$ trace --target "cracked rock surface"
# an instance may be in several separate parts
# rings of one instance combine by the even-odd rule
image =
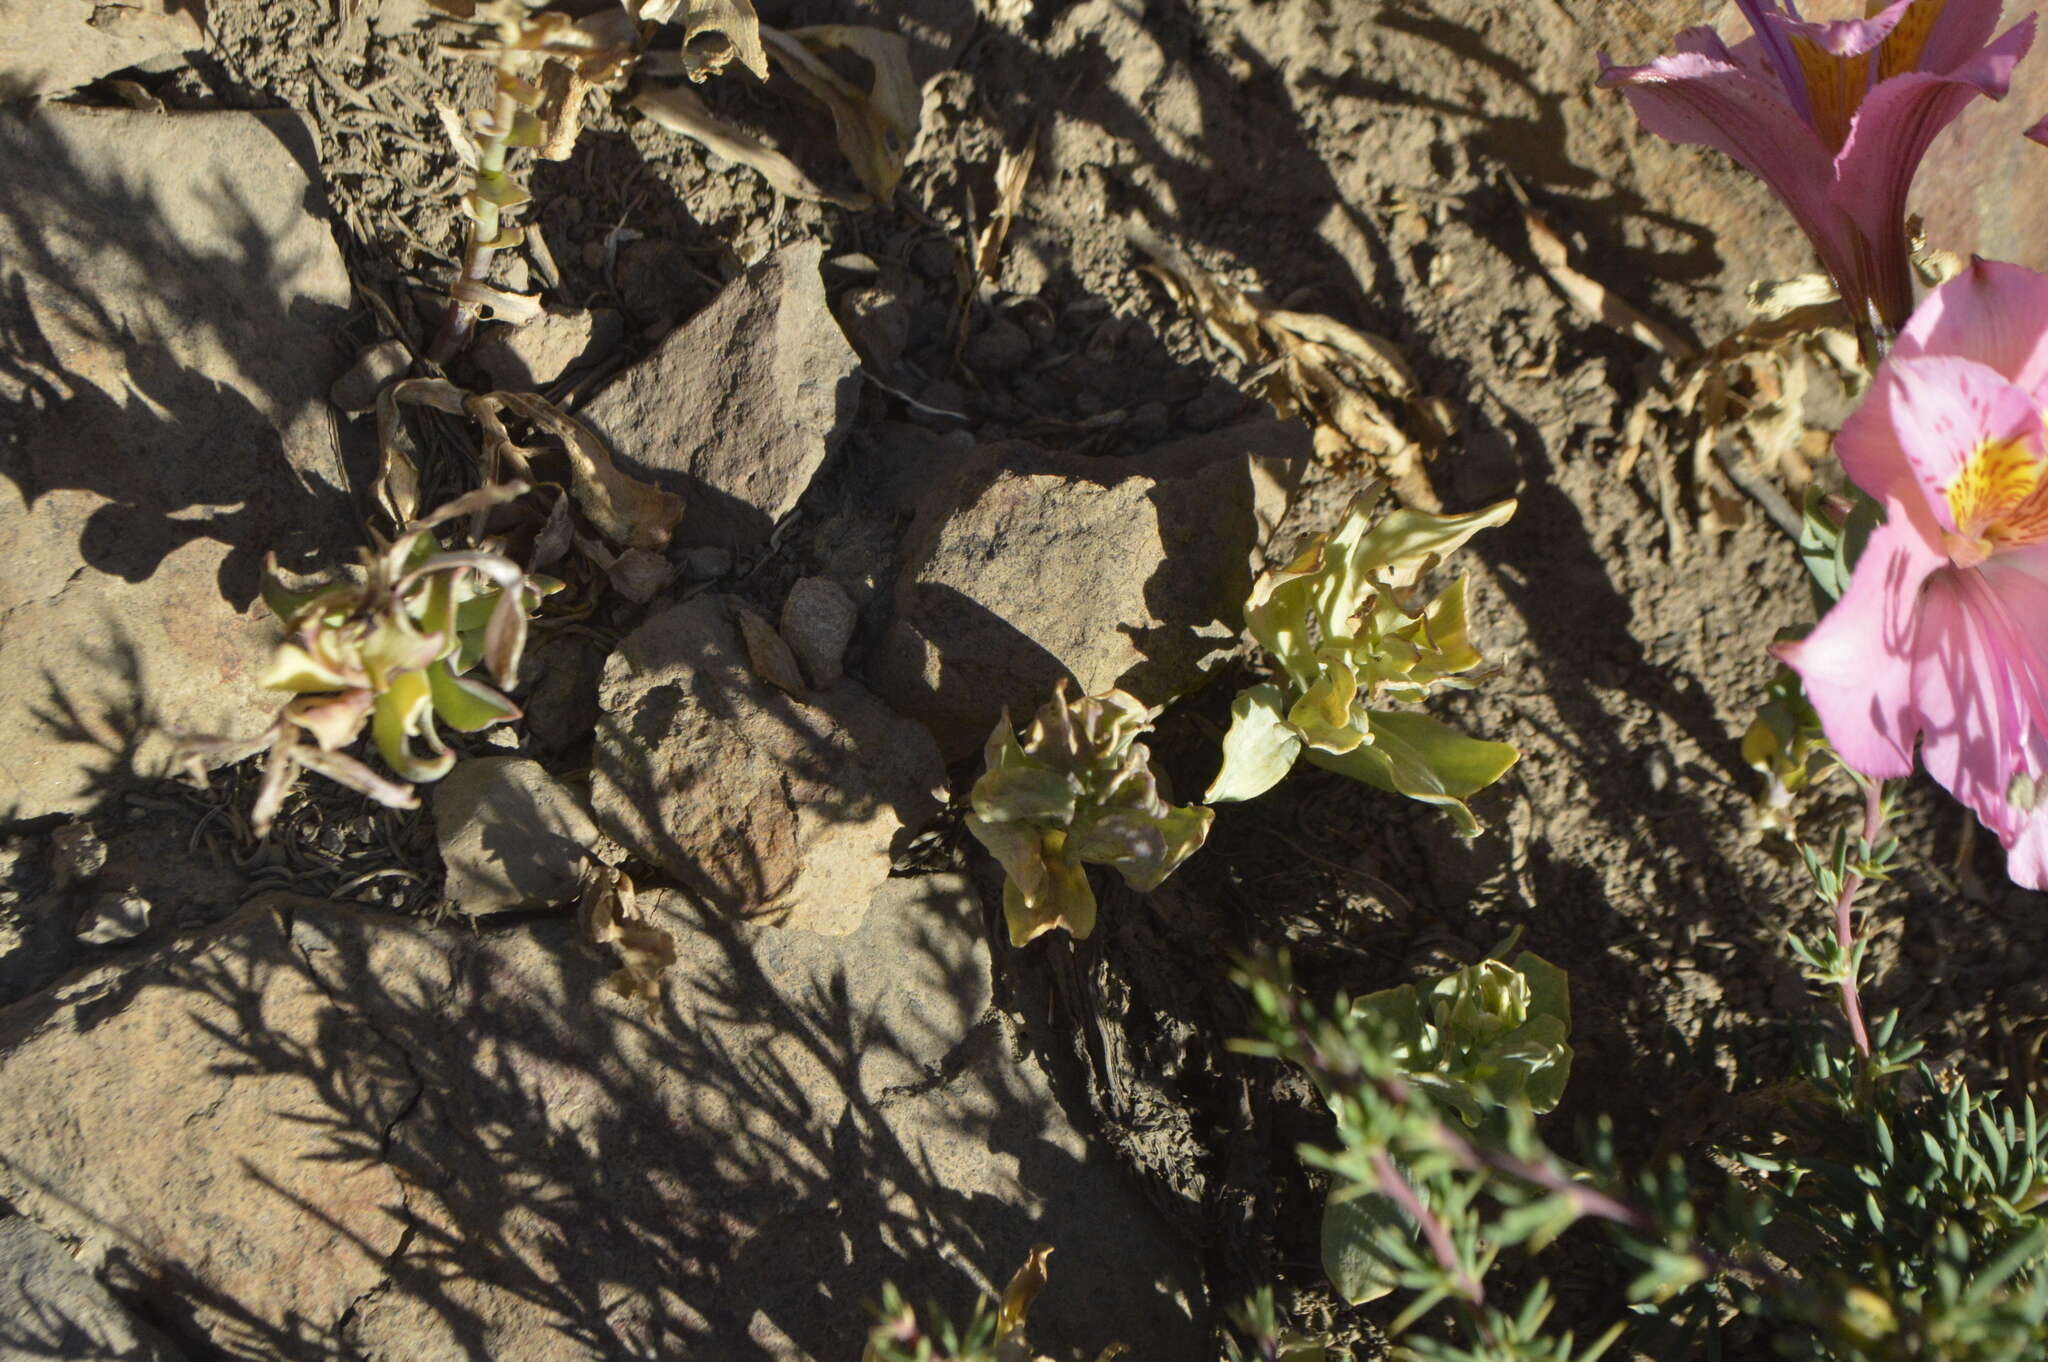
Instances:
[[[1069,1124],[1035,1063],[1013,1060],[1007,1024],[991,1007],[984,926],[962,879],[891,879],[850,937],[736,927],[663,892],[649,914],[678,929],[679,958],[662,1009],[652,1014],[601,989],[612,963],[579,946],[567,921],[492,933],[445,931],[311,899],[244,913],[207,932],[90,972],[0,1014],[0,1192],[43,1227],[80,1242],[80,1262],[186,1327],[195,1356],[515,1361],[625,1357],[844,1358],[856,1352],[885,1279],[916,1299],[967,1302],[1004,1280],[1034,1242],[1058,1243],[1063,1285],[1034,1311],[1034,1344],[1055,1353],[1141,1339],[1173,1358],[1200,1351],[1187,1306],[1200,1278],[1191,1255]]]

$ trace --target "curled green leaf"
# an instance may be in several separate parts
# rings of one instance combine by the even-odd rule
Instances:
[[[1006,716],[986,744],[986,769],[972,791],[967,828],[1000,861],[1006,873],[1005,912],[1012,943],[1017,946],[1058,927],[1079,939],[1092,933],[1098,907],[1083,866],[1090,863],[1111,866],[1139,893],[1153,890],[1204,842],[1214,812],[1205,808],[1171,806],[1160,795],[1147,750],[1135,740],[1150,726],[1151,712],[1121,690],[1069,701],[1063,681],[1052,701],[1042,708],[1020,742]]]

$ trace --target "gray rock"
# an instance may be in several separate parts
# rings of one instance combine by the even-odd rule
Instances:
[[[991,1011],[981,909],[960,879],[891,880],[854,936],[835,938],[741,926],[664,892],[642,907],[674,933],[679,955],[656,1015],[604,991],[613,962],[580,950],[566,921],[500,932],[450,931],[310,900],[279,900],[151,955],[104,966],[0,1015],[0,1191],[45,1228],[79,1241],[83,1266],[125,1265],[225,1352],[265,1358],[344,1354],[381,1362],[588,1362],[624,1356],[843,1359],[862,1337],[884,1280],[963,1312],[987,1282],[1001,1285],[1033,1242],[1056,1242],[1050,1284],[1031,1316],[1038,1351],[1094,1357],[1112,1339],[1141,1340],[1151,1358],[1199,1357],[1206,1341],[1188,1313],[1201,1285],[1191,1253],[1065,1118],[1046,1078]]]
[[[993,376],[1001,376],[1025,362],[1031,354],[1031,339],[1021,326],[1005,318],[998,318],[972,338],[966,346],[965,359],[976,371]]]
[[[0,252],[11,281],[0,297],[0,326],[12,353],[0,382],[0,515],[0,649],[15,680],[15,703],[0,706],[0,806],[19,819],[83,808],[124,780],[167,770],[174,732],[250,734],[261,730],[280,701],[252,684],[279,636],[258,596],[264,554],[273,549],[286,569],[307,569],[349,562],[361,540],[327,390],[339,367],[329,339],[350,307],[349,279],[327,225],[305,207],[314,185],[289,147],[306,141],[294,115],[223,112],[172,115],[54,105],[0,114]]]
[[[701,546],[683,550],[678,559],[679,570],[685,579],[694,582],[714,581],[728,574],[733,569],[734,559],[731,550],[716,546]]]
[[[611,309],[550,309],[523,327],[498,324],[488,327],[471,351],[470,358],[487,376],[493,388],[501,390],[537,390],[549,386],[586,358],[598,356],[619,342],[623,334],[623,317]]]
[[[204,45],[193,7],[160,0],[135,0],[114,6],[86,0],[0,0],[0,100],[61,94],[117,70],[178,57]]]
[[[900,842],[937,811],[946,773],[926,730],[892,712],[859,685],[847,682],[801,702],[756,676],[737,624],[738,601],[708,594],[674,606],[650,618],[611,655],[600,691],[602,713],[593,760],[593,802],[600,825],[629,850],[679,879],[723,913],[828,933],[851,932],[884,879]]]
[[[669,336],[654,352],[607,383],[580,414],[611,441],[623,468],[688,497],[689,507],[676,541],[745,550],[764,543],[777,520],[796,506],[818,468],[844,437],[858,397],[857,358],[830,311],[820,276],[820,245],[810,242],[782,249],[726,287],[704,311]]]
[[[891,620],[868,669],[870,682],[896,709],[928,723],[949,760],[977,751],[1006,710],[1019,719],[1045,702],[1059,678],[1069,676],[1088,694],[1119,686],[1151,704],[1161,704],[1197,683],[1205,658],[1235,637],[1252,577],[1251,559],[1284,496],[1267,466],[1300,463],[1308,453],[1306,429],[1266,422],[1124,460],[1059,455],[1016,443],[985,447],[964,460],[950,484],[934,490],[913,523]]]
[[[411,366],[412,356],[404,341],[392,337],[363,349],[352,367],[330,387],[329,398],[336,408],[349,414],[363,414],[374,409],[379,394],[387,384],[404,375]]]
[[[97,895],[81,915],[75,933],[78,941],[92,945],[110,945],[129,942],[149,929],[153,905],[148,898],[131,889],[110,891]]]
[[[858,608],[845,590],[829,578],[808,577],[797,580],[785,599],[779,619],[779,631],[795,655],[812,688],[825,691],[836,685],[844,674],[844,656],[858,623]]]
[[[0,1220],[0,1362],[28,1362],[32,1359],[66,1359],[70,1362],[173,1362],[179,1354],[156,1332],[130,1314],[58,1241],[28,1220],[17,1216]]]
[[[446,897],[461,911],[475,915],[514,907],[560,905],[576,899],[588,852],[598,839],[597,829],[581,798],[534,760],[513,756],[494,756],[461,760],[434,788],[434,811],[443,861],[447,869]]]

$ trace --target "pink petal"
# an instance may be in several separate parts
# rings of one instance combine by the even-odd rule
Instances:
[[[1707,146],[1723,152],[1765,181],[1782,200],[1814,244],[1830,274],[1842,281],[1853,266],[1852,229],[1827,195],[1833,167],[1824,142],[1778,88],[1717,55],[1695,50],[1662,57],[1646,66],[1618,67],[1603,63],[1601,85],[1622,87],[1641,123],[1654,134],[1672,142]]]
[[[1930,775],[2002,836],[2015,827],[2015,813],[2005,798],[2013,777],[2025,768],[2030,715],[2025,690],[2032,688],[2025,673],[2029,659],[2013,655],[2011,632],[2001,607],[1977,572],[1952,570],[1932,575],[1922,596],[1912,675],[1913,702],[1923,731],[1921,757]]]
[[[2032,44],[2034,25],[2031,15],[1990,46],[1945,74],[1918,71],[1880,81],[1864,99],[1852,123],[1849,137],[1834,161],[1833,203],[1857,225],[1867,242],[1871,260],[1867,273],[1881,316],[1894,327],[1903,326],[1912,313],[1912,302],[1905,220],[1911,183],[1933,139],[1979,95],[2001,100],[2007,91],[2013,70]]]
[[[1947,356],[1895,359],[1886,365],[1876,387],[1882,390],[1882,415],[1896,434],[1897,444],[1943,530],[1958,530],[1945,493],[1966,461],[1988,443],[2036,436],[2043,422],[2032,397],[1995,370],[1975,361]],[[1843,466],[1857,476],[1846,452]]]
[[[1756,35],[1756,43],[1783,87],[1790,105],[1809,126],[1813,120],[1813,111],[1807,95],[1803,70],[1792,49],[1788,36],[1778,25],[1787,19],[1774,0],[1735,0],[1738,7],[1749,21]]]
[[[1767,15],[1765,22],[1789,38],[1803,38],[1831,55],[1849,57],[1866,54],[1878,47],[1890,34],[1904,14],[1918,0],[1896,0],[1886,9],[1871,19],[1811,22],[1785,16]]]
[[[2024,770],[2037,781],[2037,803],[2032,810],[2023,810],[2005,804],[1996,822],[1980,813],[1980,821],[1998,835],[2007,853],[2007,874],[2017,885],[2034,890],[2048,889],[2048,780],[2043,780],[2043,773],[2048,771],[2048,741],[2038,730],[2030,736]]]
[[[1951,355],[1974,360],[1997,371],[2048,406],[2048,276],[2018,265],[1977,260],[1960,275],[1931,292],[1899,336],[1893,352],[1894,360],[1922,355]]]
[[[2023,817],[2010,832],[1994,828],[2007,852],[2007,875],[2016,885],[2033,890],[2048,889],[2048,800]]]
[[[2026,130],[2025,136],[2048,146],[2048,117]]]
[[[1900,502],[1887,506],[1887,520],[1871,536],[1845,593],[1805,640],[1777,649],[1779,657],[1799,673],[1830,742],[1851,768],[1877,779],[1908,775],[1921,722],[1915,705],[1917,608],[1922,587],[1948,559]]]
[[[1997,552],[1976,570],[1999,607],[2007,633],[2006,648],[2014,663],[2023,706],[2029,711],[2036,736],[2048,741],[2048,544]]]
[[[2003,0],[1945,0],[1920,0],[1922,4],[1939,5],[1939,14],[1922,50],[1918,65],[1921,70],[1941,72],[1951,71],[1967,62],[1989,43],[2002,16]]]

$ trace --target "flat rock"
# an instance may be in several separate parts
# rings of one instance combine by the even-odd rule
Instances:
[[[601,352],[617,344],[623,332],[622,315],[609,309],[549,308],[533,321],[521,326],[495,324],[487,328],[470,352],[469,359],[484,371],[495,390],[538,390],[551,385],[594,351]]]
[[[476,914],[518,907],[558,905],[575,900],[587,860],[600,835],[582,798],[533,759],[501,756],[463,759],[433,788],[434,812],[441,853],[447,872],[446,896],[460,911]]]
[[[701,313],[669,336],[654,352],[607,383],[579,415],[610,439],[623,467],[687,497],[689,508],[675,538],[679,545],[714,545],[743,551],[763,544],[777,521],[795,507],[820,466],[845,436],[858,396],[857,357],[830,311],[820,271],[821,247],[813,241],[783,248],[731,283]]]
[[[70,1362],[173,1362],[180,1355],[153,1330],[130,1314],[97,1279],[77,1262],[63,1244],[25,1218],[0,1219],[0,1362],[28,1362],[32,1359],[66,1359]]]
[[[1071,677],[1085,694],[1120,686],[1150,704],[1162,704],[1198,681],[1204,658],[1236,636],[1252,579],[1251,558],[1276,517],[1283,484],[1271,471],[1297,466],[1308,448],[1305,428],[1261,421],[1124,459],[1073,457],[1014,442],[984,447],[964,456],[952,478],[929,495],[913,522],[890,622],[867,677],[896,709],[927,722],[950,760],[979,749],[1006,709],[1017,718],[1044,704],[1060,677]]]
[[[298,570],[349,561],[361,539],[326,392],[342,365],[329,339],[350,306],[349,282],[333,238],[307,207],[314,187],[290,146],[305,139],[296,116],[224,112],[176,115],[52,105],[0,114],[0,259],[8,263],[0,322],[10,358],[0,383],[0,646],[14,678],[14,703],[0,707],[0,805],[18,818],[81,808],[122,778],[165,768],[173,732],[256,733],[279,702],[250,683],[279,636],[257,597],[265,552]]]
[[[352,1356],[374,1362],[585,1362],[629,1356],[838,1360],[856,1353],[885,1280],[961,1313],[1040,1242],[1056,1243],[1050,1285],[1033,1314],[1033,1344],[1050,1355],[1096,1354],[1111,1340],[1131,1340],[1166,1362],[1206,1355],[1189,1309],[1200,1275],[1190,1253],[1068,1123],[1034,1061],[1017,1059],[990,997],[981,912],[962,879],[891,880],[854,936],[834,938],[742,926],[662,893],[646,906],[676,933],[680,956],[655,1015],[604,991],[611,963],[579,948],[566,921],[507,931],[447,930],[304,899],[285,912],[252,911],[152,956],[102,968],[0,1014],[0,1192],[49,1230],[78,1240],[85,1267],[118,1267],[131,1290],[225,1354],[286,1360]]]
[[[203,46],[195,6],[158,0],[130,0],[121,4],[97,3],[93,0],[0,0],[0,100],[65,93],[100,77],[128,67],[157,64]]]
[[[812,688],[820,690],[831,689],[844,674],[843,660],[858,623],[858,608],[843,587],[827,577],[804,577],[793,583],[779,616],[779,632],[791,648]]]
[[[593,803],[601,828],[638,856],[659,866],[727,914],[828,933],[851,932],[889,871],[898,844],[938,811],[945,769],[930,735],[850,680],[800,701],[755,676],[739,631],[734,598],[705,594],[649,618],[614,652],[605,669],[593,766]]]

